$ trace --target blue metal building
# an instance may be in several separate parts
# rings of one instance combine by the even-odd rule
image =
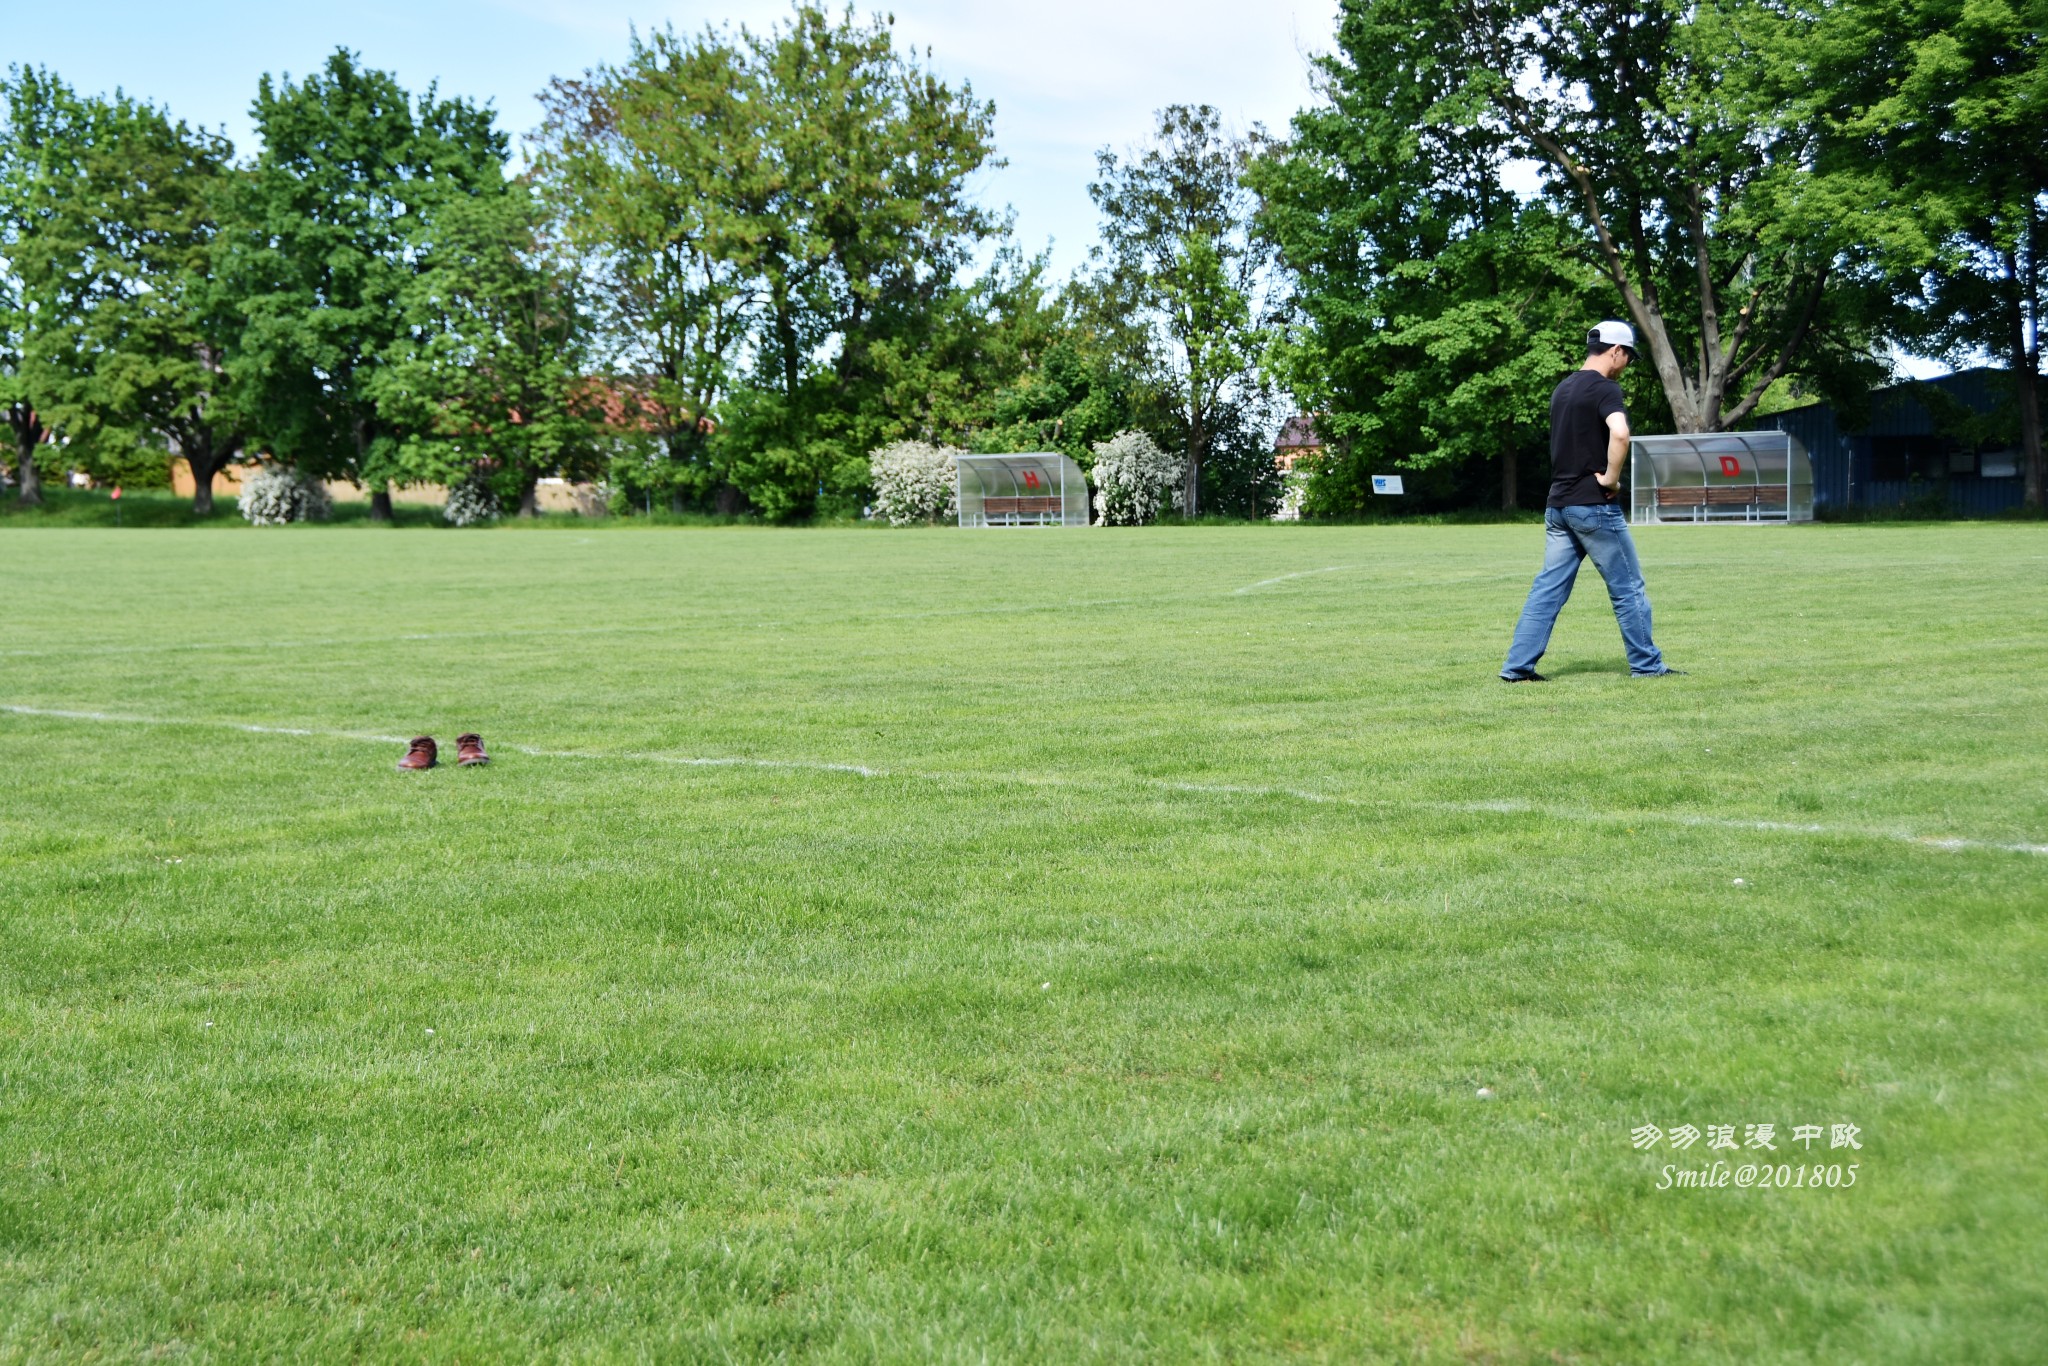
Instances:
[[[2020,505],[2023,497],[2022,458],[2016,438],[1972,443],[1945,433],[1921,394],[1932,388],[1963,409],[1980,415],[2013,408],[2012,392],[2005,370],[1979,367],[1931,380],[1893,386],[1873,392],[1868,426],[1846,430],[1831,403],[1815,403],[1746,422],[1746,429],[1787,431],[1804,443],[1813,464],[1815,510],[1823,517],[1828,507],[1881,507],[1945,497],[1954,515],[1989,516]]]

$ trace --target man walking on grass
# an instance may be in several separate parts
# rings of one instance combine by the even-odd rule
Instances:
[[[1547,648],[1556,619],[1570,595],[1581,561],[1590,555],[1607,586],[1633,676],[1652,677],[1681,671],[1669,669],[1651,636],[1651,608],[1633,541],[1616,495],[1631,441],[1623,394],[1615,378],[1635,356],[1635,334],[1627,323],[1605,320],[1588,333],[1587,361],[1555,388],[1550,405],[1553,478],[1545,512],[1546,554],[1519,620],[1500,677],[1510,683],[1548,681],[1535,667]]]

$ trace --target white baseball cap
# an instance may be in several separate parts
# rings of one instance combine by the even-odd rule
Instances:
[[[1608,320],[1597,324],[1588,334],[1588,344],[1610,347],[1617,345],[1628,348],[1633,353],[1636,348],[1636,336],[1633,329],[1627,322]]]

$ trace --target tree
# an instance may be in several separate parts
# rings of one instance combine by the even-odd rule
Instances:
[[[1830,64],[1856,73],[1838,117],[1841,136],[1867,152],[1870,178],[1889,190],[1888,197],[1912,206],[1925,231],[1898,244],[1911,251],[1899,329],[1905,340],[1962,363],[1981,353],[2002,358],[2012,374],[2025,465],[2025,502],[2032,509],[2044,507],[2044,474],[2039,387],[2044,296],[2048,296],[2048,124],[2048,0],[1914,0],[1905,4],[1857,0],[1836,7],[1825,31]]]
[[[542,96],[546,115],[536,146],[535,170],[571,244],[583,254],[594,284],[590,296],[608,367],[641,417],[649,417],[666,459],[659,490],[679,508],[685,500],[717,499],[730,512],[739,494],[711,464],[708,421],[732,386],[741,349],[752,335],[760,291],[745,255],[747,209],[736,178],[763,155],[753,78],[740,45],[712,29],[686,39],[665,28],[644,41],[636,34],[622,66],[596,68],[579,80],[557,79]]]
[[[20,504],[28,507],[42,504],[38,451],[52,433],[47,421],[52,377],[45,363],[50,353],[49,336],[67,314],[62,281],[38,266],[47,259],[50,209],[75,177],[92,141],[91,111],[66,85],[46,71],[11,67],[4,88],[5,122],[0,128],[0,398],[12,438]]]
[[[186,460],[195,482],[194,514],[211,514],[214,477],[242,449],[243,432],[226,364],[239,342],[240,318],[212,270],[220,209],[232,149],[224,138],[173,121],[163,110],[119,95],[77,101],[79,140],[62,177],[48,181],[38,207],[39,229],[15,255],[20,272],[45,302],[34,354],[45,422],[65,436],[73,460],[103,479],[133,484],[163,481],[166,443]]]
[[[1045,257],[1025,259],[1012,247],[1004,246],[984,273],[962,285],[934,291],[922,307],[905,310],[866,335],[862,376],[848,381],[844,407],[830,415],[830,429],[852,445],[903,440],[984,443],[1003,396],[1049,354],[1061,326],[1060,312],[1044,285]]]
[[[1291,324],[1269,356],[1273,370],[1309,412],[1334,453],[1314,474],[1309,509],[1359,511],[1371,503],[1367,476],[1396,465],[1419,471],[1492,463],[1502,508],[1518,506],[1523,454],[1543,451],[1549,393],[1561,376],[1580,362],[1588,322],[1614,307],[1590,247],[1566,220],[1541,201],[1526,203],[1502,184],[1513,140],[1500,130],[1420,120],[1379,85],[1356,86],[1339,70],[1327,86],[1330,105],[1297,114],[1288,141],[1271,146],[1248,173],[1262,197],[1260,226],[1275,242],[1292,278]]]
[[[501,502],[529,518],[537,513],[536,484],[542,476],[590,477],[599,466],[594,414],[600,402],[589,386],[584,323],[574,274],[543,234],[543,213],[527,185],[518,182],[505,193],[452,200],[441,208],[416,272],[403,291],[408,335],[386,353],[386,363],[372,373],[367,389],[379,412],[403,433],[399,463],[408,478],[456,485],[483,472]]]
[[[890,404],[938,398],[915,357],[975,335],[973,289],[960,281],[974,246],[996,232],[997,222],[968,195],[967,178],[991,162],[992,107],[945,83],[894,47],[890,21],[833,17],[814,4],[800,4],[767,34],[710,30],[688,39],[666,30],[634,45],[628,61],[552,87],[538,163],[576,241],[590,253],[605,282],[614,358],[627,382],[644,381],[660,412],[678,500],[712,498],[731,511],[742,497],[773,518],[810,512],[826,489],[848,498],[867,485],[867,450],[916,429],[923,414],[890,412]]]
[[[1176,426],[1170,400],[1119,364],[1090,327],[1068,316],[1059,317],[1045,342],[1035,353],[1022,357],[1024,364],[1009,385],[988,397],[986,424],[973,434],[974,449],[985,452],[1058,450],[1074,458],[1084,471],[1092,470],[1093,447],[1126,430],[1143,430],[1156,438]]]
[[[1863,313],[1875,244],[1908,227],[1898,206],[1872,198],[1854,157],[1830,136],[1820,112],[1833,100],[1846,73],[1814,62],[1817,11],[1758,0],[1592,0],[1366,0],[1347,9],[1323,75],[1354,109],[1376,101],[1416,126],[1503,137],[1516,154],[1540,163],[1557,203],[1574,216],[1637,332],[1678,430],[1717,430],[1748,417],[1774,380],[1797,374],[1823,389],[1851,387],[1870,378],[1870,333]]]
[[[1176,394],[1182,447],[1187,454],[1181,503],[1186,516],[1198,514],[1202,470],[1230,409],[1255,400],[1259,386],[1257,363],[1266,341],[1266,275],[1270,254],[1251,229],[1256,201],[1241,179],[1251,155],[1251,143],[1225,135],[1217,109],[1176,105],[1160,110],[1153,145],[1122,159],[1108,149],[1098,152],[1098,178],[1088,189],[1103,217],[1103,244],[1095,258],[1099,318],[1121,318],[1128,350]]]
[[[276,456],[312,471],[348,478],[371,491],[373,519],[390,519],[390,483],[408,476],[400,453],[420,428],[402,426],[377,403],[378,370],[415,347],[405,304],[445,205],[467,198],[503,193],[507,142],[489,110],[459,99],[440,100],[432,87],[416,101],[387,73],[360,68],[354,54],[337,49],[319,73],[297,83],[263,77],[252,113],[264,147],[241,185],[236,216],[247,229],[223,262],[249,320],[235,378],[249,387],[253,428]]]
[[[816,5],[798,4],[789,23],[745,39],[762,93],[765,156],[746,181],[748,260],[763,284],[765,305],[756,372],[719,444],[752,501],[773,517],[809,511],[823,495],[850,504],[867,484],[866,450],[880,441],[916,431],[917,413],[888,412],[890,386],[903,396],[906,348],[949,346],[972,313],[960,282],[975,246],[998,232],[998,220],[974,202],[967,183],[976,170],[1001,165],[992,148],[993,106],[949,85],[893,44],[893,20],[881,17],[859,25],[848,11],[835,21]]]

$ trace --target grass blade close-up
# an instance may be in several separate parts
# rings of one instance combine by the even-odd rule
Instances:
[[[2048,1077],[2048,539],[2036,524],[1647,528],[1639,537],[1661,647],[1684,676],[1630,679],[1605,594],[1588,568],[1534,686],[1495,679],[1543,541],[1534,526],[1200,527],[1038,532],[287,528],[255,534],[49,529],[0,535],[0,573],[15,591],[0,654],[0,1360],[295,1359],[2026,1362],[2048,1342],[2048,1195],[2041,1159]],[[394,772],[412,735],[440,740],[439,768]],[[479,732],[494,762],[458,769],[458,733]]]

